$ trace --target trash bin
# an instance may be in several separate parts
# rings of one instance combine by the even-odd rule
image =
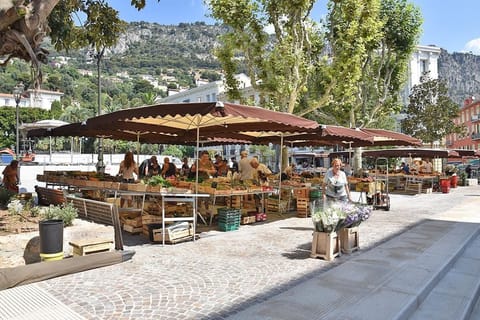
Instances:
[[[64,225],[63,220],[57,219],[52,220],[39,221],[40,252],[40,256],[43,261],[50,261],[59,260],[63,259],[63,233]]]

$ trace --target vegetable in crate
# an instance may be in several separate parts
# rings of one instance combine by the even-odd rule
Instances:
[[[168,187],[172,186],[170,182],[161,176],[153,176],[148,179],[147,184],[151,186],[157,186],[159,185],[164,187]]]

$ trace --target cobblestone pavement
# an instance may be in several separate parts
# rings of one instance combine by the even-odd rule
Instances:
[[[411,196],[391,194],[391,211],[375,210],[369,220],[360,226],[360,250],[349,255],[343,255],[330,262],[319,259],[310,258],[310,252],[313,227],[310,219],[295,218],[293,214],[286,219],[240,227],[239,231],[225,232],[212,231],[201,233],[199,241],[162,246],[158,244],[141,243],[139,236],[124,238],[128,250],[135,250],[136,254],[127,262],[48,280],[35,284],[87,319],[224,319],[250,305],[264,301],[268,298],[340,264],[349,259],[353,255],[358,255],[408,229],[425,219],[429,219],[480,194],[480,186],[452,188],[449,194],[436,193]]]

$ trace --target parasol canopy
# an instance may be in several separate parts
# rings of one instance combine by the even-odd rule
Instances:
[[[448,158],[450,152],[446,149],[439,149],[417,148],[396,148],[394,149],[389,149],[369,150],[363,151],[362,154],[363,157],[416,157],[439,158]]]
[[[271,137],[278,143],[280,135],[309,132],[320,126],[314,121],[286,113],[277,112],[257,107],[218,102],[210,103],[194,103],[164,104],[121,110],[91,118],[84,122],[49,130],[31,132],[29,136],[76,136],[99,137],[148,143],[192,144],[199,140],[212,144],[239,143],[253,143],[256,138],[263,137]]]
[[[364,132],[373,137],[373,145],[376,146],[422,146],[422,141],[418,139],[402,133],[383,129],[366,128],[362,128],[361,131]]]

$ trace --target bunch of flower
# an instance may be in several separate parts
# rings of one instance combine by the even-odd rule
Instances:
[[[14,215],[22,213],[24,209],[23,203],[20,200],[16,199],[10,202],[7,207],[8,208],[8,212],[12,215]]]
[[[314,209],[312,211],[312,219],[316,232],[324,232],[328,233],[336,231],[342,226],[342,222],[345,217],[345,213],[342,208],[342,203],[333,203],[329,206],[324,207],[320,205],[318,206],[314,206]]]
[[[349,228],[355,227],[359,225],[363,221],[367,220],[369,218],[372,211],[372,206],[354,204],[350,203],[345,203],[343,206],[343,210],[345,214],[345,217],[342,223],[342,227]]]

